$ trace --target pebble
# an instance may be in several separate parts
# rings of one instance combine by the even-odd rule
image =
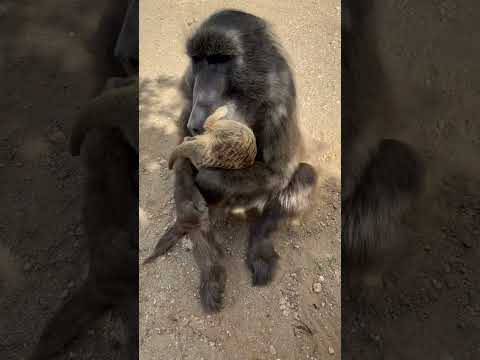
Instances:
[[[67,297],[69,292],[67,289],[63,291],[61,295],[61,299],[62,297],[63,299]]]
[[[330,355],[334,355],[335,353],[334,348],[331,346],[328,347],[328,352]]]
[[[319,281],[322,282],[326,281],[325,280],[324,276],[320,275],[319,277]]]
[[[184,237],[182,242],[183,248],[187,251],[191,251],[193,248],[193,244],[189,237]]]
[[[276,355],[276,350],[274,346],[272,345],[270,345],[270,352],[272,355]]]
[[[31,269],[32,265],[30,262],[26,262],[28,263],[25,263],[23,268],[25,272],[26,271],[29,271]]]
[[[318,293],[320,293],[322,288],[321,283],[314,283],[312,287],[313,292]]]
[[[432,279],[432,283],[435,288],[437,289],[441,289],[443,286],[443,284],[439,281],[435,279]]]
[[[463,246],[466,248],[471,248],[472,246],[472,240],[469,238],[465,238],[463,241]]]
[[[55,131],[48,136],[48,140],[52,143],[57,143],[55,144],[64,143],[66,140],[66,138],[63,132],[62,132],[58,130],[56,131]]]

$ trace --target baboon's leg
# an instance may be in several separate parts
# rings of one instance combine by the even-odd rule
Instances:
[[[200,227],[192,230],[189,234],[193,244],[193,251],[195,258],[200,270],[200,296],[202,304],[207,311],[212,312],[221,310],[223,300],[223,294],[225,286],[226,276],[225,269],[221,263],[222,251],[216,243],[210,228],[208,211],[203,212]]]
[[[250,229],[249,240],[247,254],[247,264],[252,273],[252,280],[254,285],[265,285],[271,281],[273,277],[277,262],[279,257],[274,248],[272,236],[273,232],[277,230],[282,221],[287,218],[287,213],[283,210],[278,202],[276,201],[267,205],[260,217],[253,222]]]

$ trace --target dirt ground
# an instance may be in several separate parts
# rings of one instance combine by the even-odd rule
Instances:
[[[205,315],[201,308],[198,295],[199,275],[187,240],[156,262],[147,266],[140,265],[140,339],[142,359],[242,359],[340,359],[340,179],[340,0],[315,1],[165,1],[145,0],[140,3],[140,243],[140,260],[149,254],[157,240],[174,219],[173,177],[166,167],[166,160],[175,143],[173,122],[179,114],[181,102],[175,87],[187,64],[184,46],[187,36],[212,12],[221,8],[232,7],[253,13],[270,21],[289,56],[295,74],[298,91],[299,117],[310,154],[308,160],[317,167],[320,177],[318,193],[312,213],[305,217],[299,227],[289,227],[278,233],[275,246],[281,257],[277,274],[271,285],[263,288],[252,288],[249,272],[245,264],[246,224],[238,221],[219,219],[216,224],[226,255],[227,280],[224,310],[215,315]],[[318,294],[311,289],[315,283],[319,283]]]
[[[0,293],[0,360],[27,359],[46,321],[81,283],[86,272],[86,240],[80,216],[82,202],[81,189],[82,170],[79,159],[70,157],[67,144],[74,115],[102,87],[111,70],[107,61],[108,45],[113,39],[109,30],[115,22],[115,12],[122,8],[119,1],[111,12],[107,5],[114,3],[108,0],[95,2],[48,0],[40,3],[13,1],[0,1],[0,32],[7,35],[0,40],[0,70],[2,81],[0,100],[2,112],[0,127],[0,196],[2,203],[0,210],[0,241],[13,255],[16,280],[7,290]],[[109,313],[83,336],[59,359],[118,359],[118,324]],[[106,23],[100,22],[105,12],[113,15]]]
[[[480,358],[480,274],[478,264],[480,252],[479,240],[480,228],[480,173],[477,164],[480,151],[480,125],[478,117],[480,78],[478,70],[480,50],[471,43],[472,30],[478,28],[478,21],[473,14],[478,14],[480,7],[476,1],[464,2],[460,8],[452,1],[430,2],[394,0],[390,1],[373,1],[377,5],[372,20],[376,25],[380,43],[380,53],[398,105],[398,114],[392,114],[397,125],[389,135],[406,141],[419,150],[425,160],[427,172],[425,191],[408,217],[410,251],[405,261],[386,278],[384,291],[365,314],[354,319],[353,326],[347,326],[343,335],[353,338],[353,345],[345,350],[345,359],[367,360],[386,359],[453,359],[471,360]],[[342,325],[349,324],[351,304],[342,302]]]

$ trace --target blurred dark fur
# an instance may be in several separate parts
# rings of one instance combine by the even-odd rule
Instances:
[[[377,38],[372,17],[374,1],[342,1],[342,133],[342,273],[347,282],[373,271],[382,273],[393,265],[392,258],[399,258],[398,253],[406,243],[401,237],[405,235],[400,232],[402,217],[410,208],[421,190],[424,170],[419,154],[410,145],[395,139],[384,138],[383,134],[393,125],[392,121],[402,121],[395,118],[396,107],[377,47]],[[353,280],[350,285],[357,286]]]
[[[35,351],[32,359],[49,359],[55,354],[62,351],[70,342],[110,308],[115,307],[123,318],[130,333],[128,341],[130,359],[138,358],[138,340],[137,336],[138,314],[136,307],[138,294],[138,155],[128,144],[118,129],[95,129],[87,136],[83,145],[82,158],[87,170],[87,175],[84,192],[84,205],[83,216],[89,247],[89,272],[86,281],[56,313],[48,322]]]

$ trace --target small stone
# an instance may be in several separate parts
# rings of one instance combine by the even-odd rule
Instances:
[[[192,251],[193,247],[193,244],[189,237],[184,237],[182,243],[183,248],[187,251]]]
[[[424,249],[426,252],[430,252],[431,250],[431,246],[430,245],[426,245],[424,248]]]
[[[435,288],[439,290],[440,289],[443,287],[443,284],[439,281],[435,279],[432,279],[432,283]]]
[[[215,346],[215,343],[212,341],[210,341],[209,344],[212,348],[213,347]]]
[[[75,231],[75,235],[80,236],[82,236],[84,233],[82,226],[79,225],[76,229]]]
[[[326,281],[325,280],[324,276],[320,275],[319,277],[319,281],[322,282]]]
[[[328,347],[328,352],[330,355],[334,355],[335,353],[335,351],[333,347],[331,346]]]
[[[70,289],[74,287],[75,285],[76,284],[72,281],[68,283],[67,287]]]
[[[312,287],[314,293],[320,293],[322,289],[321,283],[314,283]]]
[[[25,272],[26,271],[29,271],[31,269],[32,265],[30,262],[26,262],[28,263],[25,263],[23,268]]]
[[[66,142],[66,138],[64,134],[64,133],[59,130],[55,130],[50,134],[48,135],[48,139],[51,143],[58,144]]]
[[[68,289],[67,289],[63,291],[61,295],[62,300],[63,299],[67,297],[69,293]]]
[[[469,238],[464,238],[462,242],[464,247],[467,248],[471,248],[472,246],[472,240]]]
[[[276,351],[275,347],[272,345],[270,345],[270,352],[272,355],[276,355],[277,352]]]

